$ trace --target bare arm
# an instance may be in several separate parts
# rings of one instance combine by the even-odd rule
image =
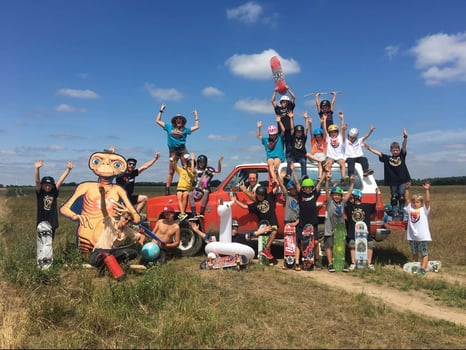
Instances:
[[[259,121],[258,120],[257,125],[256,137],[260,140],[262,139],[261,133],[261,129],[262,123],[263,122]]]
[[[365,143],[367,144],[364,144],[365,148],[372,153],[378,156],[379,157],[383,156],[381,152],[377,150],[372,148],[369,144]]]
[[[372,133],[375,129],[375,128],[371,123],[370,128],[367,134],[363,136],[362,141],[365,142],[366,140]]]
[[[275,109],[277,106],[276,100],[277,92],[275,89],[271,99],[272,104]]]
[[[316,93],[315,96],[315,101],[317,112],[320,113],[320,103],[319,99],[320,93]]]
[[[232,201],[240,207],[244,209],[248,209],[248,205],[239,201],[236,195],[234,194],[233,193],[230,197],[231,202]]]
[[[293,111],[289,111],[288,114],[288,115],[290,119],[290,132],[292,136],[294,133],[294,115]],[[282,132],[282,136],[284,133],[284,126],[281,121],[281,119],[280,117],[279,124],[280,125]]]
[[[39,191],[41,188],[40,177],[40,173],[39,169],[43,166],[43,162],[44,161],[40,160],[36,162],[35,163],[35,172],[34,170],[35,177],[34,175],[35,179],[36,190]]]
[[[60,188],[66,178],[69,174],[73,167],[73,165],[71,161],[68,161],[66,170],[63,173],[58,180],[56,184],[57,191]]]
[[[425,190],[424,206],[428,209],[430,208],[430,183],[425,183],[424,182],[423,187]]]
[[[348,201],[352,193],[354,186],[354,176],[351,176],[350,179],[350,185],[348,189],[346,194],[345,194],[343,198],[344,198],[345,201]]]
[[[166,105],[164,104],[162,104],[156,118],[156,124],[157,124],[163,128],[165,126],[165,122],[162,121],[161,118],[164,111],[166,107]]]
[[[308,121],[309,119],[307,111],[306,112],[305,111],[303,115],[304,121],[304,136],[307,136],[309,128],[309,124]]]
[[[222,155],[218,160],[218,167],[215,171],[217,172],[215,173],[221,173],[222,167],[222,163],[224,159],[224,158]]]
[[[346,136],[346,126],[344,122],[344,114],[341,112],[340,111],[338,115],[340,119],[340,128],[341,132],[342,140],[345,141]]]
[[[289,87],[287,86],[288,93],[289,93],[291,97],[291,100],[294,104],[296,99],[295,95]]]
[[[100,205],[103,216],[105,217],[109,216],[106,205],[105,194],[105,189],[103,186],[99,186],[100,200]]]
[[[334,105],[336,100],[336,96],[337,94],[335,91],[331,93],[332,95],[331,106],[331,110],[333,111],[334,109]]]
[[[199,129],[199,119],[197,110],[195,110],[194,109],[193,114],[195,118],[195,124],[192,128],[191,126],[191,132],[193,132]]]
[[[158,160],[160,156],[160,152],[156,152],[153,159],[150,160],[143,164],[138,170],[139,174],[150,167]]]
[[[405,153],[406,153],[407,148],[407,144],[408,134],[406,129],[404,127],[403,129],[403,135],[402,152]]]

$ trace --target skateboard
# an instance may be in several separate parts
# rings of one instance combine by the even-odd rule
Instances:
[[[303,270],[311,270],[314,265],[315,261],[314,251],[315,245],[314,232],[314,228],[312,224],[307,224],[303,229],[302,236],[303,242],[302,240],[303,250],[302,256],[303,264]]]
[[[368,266],[368,251],[367,234],[368,234],[367,230],[367,226],[364,221],[359,221],[355,223],[355,260],[357,268],[363,268]]]
[[[284,264],[286,268],[290,269],[294,268],[295,264],[296,248],[296,236],[295,227],[287,223],[284,228]]]
[[[261,253],[262,251],[266,247],[268,236],[263,235],[259,235],[258,238],[258,259],[260,264],[263,265],[269,265],[270,263],[269,259],[267,259],[264,255],[263,257]]]
[[[416,274],[417,274],[418,269],[419,271],[421,265],[420,262],[408,262],[403,265],[403,271],[407,273]],[[429,272],[438,272],[441,268],[441,261],[437,261],[433,260],[435,261],[428,261],[428,265],[426,271]]]
[[[335,227],[334,233],[333,256],[333,264],[336,272],[342,272],[344,267],[345,261],[345,246],[346,242],[345,238],[346,234],[345,223],[338,223]]]
[[[237,255],[230,255],[217,257],[213,258],[211,257],[204,260],[200,263],[200,269],[216,270],[223,269],[229,269],[234,268],[238,270],[243,269],[248,265],[249,259],[244,255],[235,254]]]
[[[277,56],[273,56],[270,60],[270,64],[273,76],[275,83],[275,89],[282,95],[283,95],[287,92],[286,84],[284,76],[279,58]]]
[[[209,188],[210,184],[211,181],[215,173],[215,168],[211,167],[207,167],[202,174],[198,180],[193,191],[193,198],[197,201],[201,199],[202,198],[204,194],[204,190]]]
[[[40,269],[44,270],[49,269],[53,262],[52,230],[52,227],[48,221],[41,221],[37,226],[37,265]]]

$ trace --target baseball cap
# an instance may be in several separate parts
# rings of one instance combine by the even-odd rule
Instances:
[[[46,176],[42,178],[40,183],[43,184],[48,184],[55,185],[55,183],[54,178],[49,176]]]
[[[163,208],[163,212],[166,213],[171,213],[175,212],[174,208],[173,207],[173,206],[168,205],[170,206],[166,206]]]

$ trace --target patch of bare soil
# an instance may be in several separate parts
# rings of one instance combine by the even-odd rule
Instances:
[[[466,314],[463,309],[444,306],[424,293],[414,290],[404,291],[384,285],[379,286],[375,284],[369,283],[348,273],[329,273],[326,269],[309,272],[302,271],[298,272],[291,270],[283,270],[285,273],[298,274],[304,278],[309,278],[318,283],[323,284],[333,289],[342,289],[349,293],[359,294],[361,293],[373,298],[377,298],[380,302],[385,304],[400,312],[410,312],[422,315],[431,319],[440,319],[449,321],[466,327]],[[438,273],[429,273],[421,278],[432,279],[443,279],[450,283],[457,283],[460,285],[465,285],[465,276],[449,276],[441,271]],[[279,263],[277,267],[282,265]]]

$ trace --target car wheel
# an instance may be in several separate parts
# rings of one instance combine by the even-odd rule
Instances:
[[[182,256],[190,257],[198,254],[202,246],[202,239],[189,228],[187,227],[180,227],[180,243],[178,249]]]

